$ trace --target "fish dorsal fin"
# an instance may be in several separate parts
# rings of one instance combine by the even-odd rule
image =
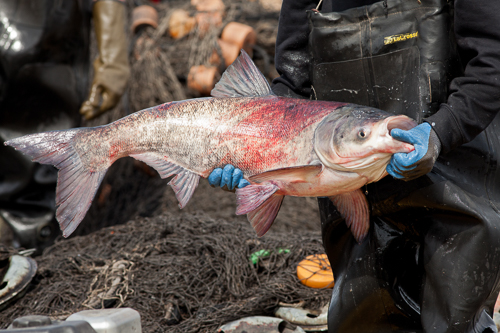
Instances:
[[[273,94],[268,82],[245,51],[241,50],[240,56],[228,67],[215,87],[211,92],[211,96],[216,97],[240,97],[265,96]]]

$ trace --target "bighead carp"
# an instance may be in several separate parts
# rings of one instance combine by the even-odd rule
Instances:
[[[343,103],[278,97],[271,90],[269,84],[243,50],[241,56],[227,69],[209,97],[167,103],[137,112],[104,126],[45,132],[17,138],[4,142],[40,163],[53,165],[59,169],[56,193],[56,216],[65,237],[72,233],[84,217],[108,168],[120,157],[130,156],[156,169],[162,178],[174,176],[168,184],[173,188],[181,208],[187,204],[199,182],[200,177],[206,178],[215,168],[230,164],[241,169],[250,185],[236,190],[237,204],[236,214],[246,214],[260,237],[267,232],[279,211],[284,196],[330,197],[346,221],[357,241],[362,241],[369,228],[369,211],[366,198],[360,189],[365,184],[378,181],[387,174],[385,169],[393,153],[408,153],[414,149],[412,145],[393,139],[389,132],[395,128],[409,130],[417,124],[404,115],[395,116],[373,108]]]

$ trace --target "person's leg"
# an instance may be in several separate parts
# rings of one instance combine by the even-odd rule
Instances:
[[[38,254],[46,247],[52,244],[56,236],[60,234],[59,228],[55,216],[55,191],[57,176],[57,170],[53,167],[31,162],[20,153],[9,147],[4,146],[0,139],[0,219],[3,229],[9,228],[13,239],[5,239],[1,236],[2,241],[11,241],[10,245],[27,248],[35,248]]]
[[[442,182],[418,194],[424,196],[429,195],[435,198],[429,204],[429,208],[434,211],[424,242],[423,255],[423,265],[425,272],[422,294],[421,315],[424,329],[429,332],[491,332],[497,332],[492,318],[493,308],[500,289],[499,277],[500,257],[500,214],[491,208],[489,200],[472,196],[450,182]]]
[[[368,237],[361,244],[357,244],[349,230],[331,202],[326,198],[320,198],[319,202],[322,224],[323,243],[334,273],[335,283],[328,315],[328,322],[329,332],[391,332],[408,330],[416,332],[421,329],[418,310],[410,296],[406,294],[402,295],[397,288],[400,284],[396,275],[404,276],[404,272],[414,272],[416,266],[415,253],[419,248],[404,237],[401,232],[376,219],[372,223]],[[419,285],[417,285],[414,293],[419,294]],[[399,267],[394,272],[390,267]]]
[[[356,243],[333,205],[326,199],[320,199],[324,247],[329,257],[336,280],[329,312],[329,328],[331,332],[368,332],[416,330],[423,327],[425,332],[497,332],[491,317],[493,308],[499,291],[500,252],[500,216],[491,206],[489,200],[472,195],[451,182],[435,175],[431,175],[416,182],[407,183],[396,191],[400,196],[390,193],[389,187],[395,188],[392,179],[370,188],[372,209],[376,216],[372,216],[371,230],[367,239],[361,244]],[[379,196],[377,190],[384,194]]]

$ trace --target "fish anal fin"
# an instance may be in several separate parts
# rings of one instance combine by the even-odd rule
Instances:
[[[246,97],[265,96],[274,94],[271,89],[266,79],[256,66],[248,55],[244,50],[241,50],[240,56],[228,67],[215,87],[211,92],[212,97]]]
[[[179,208],[184,208],[192,196],[194,192],[198,185],[200,176],[190,171],[184,170],[176,175],[176,176],[167,184],[171,186],[175,193],[177,199],[179,203]]]
[[[236,191],[236,195],[237,205],[236,214],[241,215],[246,214],[257,209],[261,205],[272,195],[280,188],[277,185],[269,183],[268,184],[262,185],[255,184],[246,186],[242,188],[238,188]]]
[[[269,230],[273,223],[280,209],[284,196],[276,194],[273,194],[261,205],[258,208],[247,214],[247,217],[256,232],[258,237],[262,237]]]
[[[134,158],[145,163],[156,170],[159,174],[162,179],[167,178],[175,174],[177,174],[185,170],[184,168],[175,164],[171,162],[167,161],[166,157],[165,157],[160,154],[152,152],[145,152],[147,153],[135,154],[130,154],[129,156]]]
[[[190,171],[167,160],[166,157],[154,152],[146,152],[148,153],[134,154],[128,155],[145,163],[155,169],[160,175],[164,179],[173,175],[177,175],[167,184],[172,187],[179,203],[179,208],[184,208],[190,199],[198,185],[200,176]]]
[[[311,177],[316,177],[322,170],[322,164],[317,164],[315,165],[309,165],[293,167],[284,168],[268,171],[249,177],[249,180],[253,182],[258,183],[271,180],[282,180],[291,183],[306,182],[310,182]]]
[[[366,236],[368,232],[370,224],[369,215],[369,206],[366,197],[360,189],[354,191],[342,194],[331,196],[330,199],[336,207],[346,222],[357,242],[361,243]]]

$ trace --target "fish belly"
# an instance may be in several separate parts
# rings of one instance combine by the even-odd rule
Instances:
[[[277,194],[300,197],[328,197],[345,193],[351,192],[358,189],[367,183],[367,178],[360,175],[354,172],[343,172],[330,169],[325,167],[314,179],[309,179],[305,182],[291,182],[278,179],[271,181],[273,183],[277,185],[281,189],[276,192]]]

